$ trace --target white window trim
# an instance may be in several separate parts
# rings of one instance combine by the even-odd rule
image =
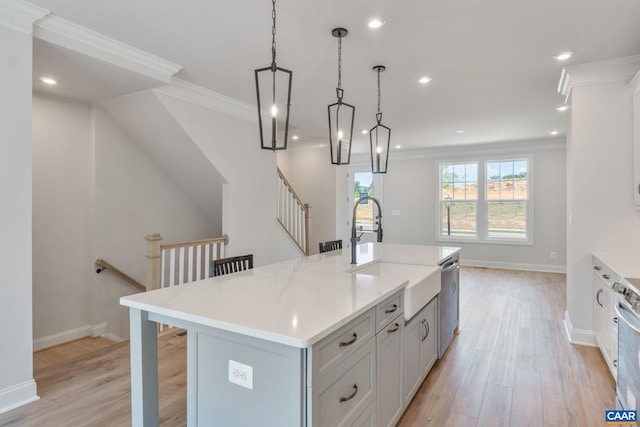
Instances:
[[[530,246],[534,244],[533,234],[534,230],[534,154],[520,154],[518,155],[490,156],[476,156],[469,158],[452,158],[436,160],[435,165],[436,182],[437,184],[435,193],[436,203],[435,241],[442,242],[473,243],[507,245],[521,245]],[[486,197],[486,168],[488,162],[511,161],[518,160],[527,160],[528,164],[527,179],[527,189],[528,193],[527,206],[527,214],[526,239],[504,238],[488,237],[487,221],[488,209],[488,201]],[[440,208],[441,198],[441,164],[460,163],[477,163],[478,167],[478,192],[476,212],[476,237],[446,236],[441,235],[442,213]]]

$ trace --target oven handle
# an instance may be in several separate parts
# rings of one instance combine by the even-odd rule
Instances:
[[[615,310],[619,317],[619,319],[622,319],[627,326],[640,335],[640,328],[634,324],[633,320],[626,318],[626,316],[635,316],[625,307],[619,303],[615,305]]]

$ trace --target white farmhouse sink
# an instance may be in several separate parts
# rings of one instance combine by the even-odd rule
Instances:
[[[404,312],[405,320],[409,320],[434,297],[440,292],[441,286],[441,281],[440,268],[436,266],[429,266],[406,264],[383,262],[374,262],[374,263],[355,268],[349,271],[353,274],[360,274],[387,277],[391,279],[400,279],[409,281],[404,290]]]

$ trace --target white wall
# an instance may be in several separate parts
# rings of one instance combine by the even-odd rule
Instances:
[[[571,133],[568,139],[568,184],[570,195],[567,211],[568,216],[567,309],[568,319],[573,328],[572,339],[577,342],[592,342],[591,332],[593,327],[592,290],[592,252],[603,252],[629,254],[640,254],[640,212],[633,210],[633,146],[632,97],[627,80],[573,87],[571,98]]]
[[[92,281],[93,255],[91,238],[92,224],[91,210],[93,193],[91,178],[92,160],[89,141],[90,133],[90,106],[85,103],[68,101],[44,95],[33,94],[33,131],[33,304],[34,338],[38,339],[85,326],[88,322],[90,285]]]
[[[145,283],[146,261],[146,243],[144,236],[152,231],[162,233],[165,242],[190,240],[216,236],[219,231],[219,224],[213,224],[146,154],[100,107],[56,97],[33,94],[33,189],[33,243],[33,277],[34,337],[36,347],[45,347],[82,336],[105,333],[116,339],[128,338],[128,310],[119,304],[120,296],[134,293],[134,289],[107,271],[96,274],[95,258],[103,258],[141,283]]]
[[[258,266],[302,256],[299,250],[277,223],[277,176],[276,171],[277,155],[270,151],[260,149],[258,127],[256,123],[223,113],[167,95],[157,95],[160,99],[227,182],[223,187],[223,233],[228,234],[230,239],[227,252],[229,256],[254,253],[254,264]]]
[[[566,201],[566,163],[565,144],[562,140],[488,144],[478,147],[453,147],[445,149],[432,149],[408,154],[394,153],[389,161],[389,172],[382,176],[382,197],[384,242],[394,243],[462,246],[462,261],[469,264],[511,268],[522,268],[555,271],[564,271],[566,260],[566,225],[565,221]],[[444,242],[436,240],[437,184],[436,162],[443,159],[484,158],[499,155],[518,155],[533,154],[534,192],[534,245],[507,245],[472,243]],[[335,211],[335,219],[313,220],[312,234],[318,238],[335,232],[338,237],[348,240],[347,222],[351,213],[346,205],[347,187],[346,168],[332,166],[323,150],[300,150],[289,152],[287,160],[283,162],[291,173],[290,180],[303,199],[312,205],[312,217],[318,217],[319,207],[334,210],[326,213],[328,219]],[[367,164],[368,156],[353,156],[352,165]],[[549,258],[552,250],[558,254],[556,259]],[[393,210],[400,211],[400,215],[392,215]]]
[[[32,372],[32,231],[31,225],[32,209],[31,121],[32,59],[32,41],[29,35],[5,27],[0,24],[0,94],[0,194],[2,208],[0,212],[0,269],[3,279],[0,284],[0,324],[4,325],[0,344],[0,413],[38,398]]]

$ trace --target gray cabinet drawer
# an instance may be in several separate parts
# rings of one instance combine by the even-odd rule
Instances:
[[[403,301],[404,301],[403,294],[403,290],[399,291],[380,303],[376,307],[376,333],[380,332],[383,328],[400,314],[403,313],[404,308]]]
[[[330,427],[351,426],[363,413],[368,406],[375,400],[376,392],[376,350],[375,339],[371,339],[363,345],[317,383],[311,387],[311,399],[309,424],[315,427],[325,426]]]
[[[323,339],[312,347],[308,354],[308,366],[312,367],[308,371],[307,384],[314,384],[330,371],[336,366],[352,354],[366,342],[375,335],[374,329],[375,319],[375,309],[373,308],[366,312]]]

